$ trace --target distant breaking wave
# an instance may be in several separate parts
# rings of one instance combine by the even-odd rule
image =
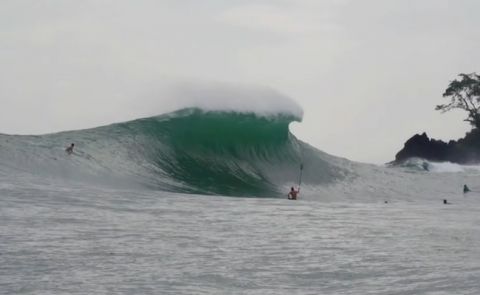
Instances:
[[[237,196],[284,197],[286,188],[297,183],[301,164],[304,168],[302,183],[311,186],[330,183],[345,176],[345,170],[330,163],[325,154],[300,141],[289,132],[289,123],[302,120],[297,115],[285,113],[261,114],[243,111],[208,111],[197,108],[186,108],[168,114],[90,129],[37,136],[0,135],[0,168],[4,173],[8,170],[76,181],[142,187],[150,189],[187,193]],[[71,142],[76,143],[75,155],[67,156],[63,148]]]
[[[398,164],[392,166],[406,168],[411,171],[424,171],[440,173],[452,173],[470,171],[480,171],[480,165],[463,165],[455,163],[449,162],[436,162],[421,158],[410,158]]]

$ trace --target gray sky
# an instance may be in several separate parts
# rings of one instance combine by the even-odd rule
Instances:
[[[442,102],[441,96],[449,81],[461,72],[480,72],[480,0],[258,0],[171,0],[147,1],[103,0],[91,1],[1,0],[0,8],[0,132],[28,134],[91,127],[170,111],[171,105],[162,99],[162,86],[181,81],[212,81],[267,86],[296,100],[304,108],[304,122],[292,126],[292,131],[301,139],[329,153],[359,161],[381,163],[391,160],[407,138],[415,133],[426,131],[435,138],[448,139],[461,137],[468,128],[461,113],[439,114],[433,107]]]

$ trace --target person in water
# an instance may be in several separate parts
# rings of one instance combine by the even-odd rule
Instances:
[[[70,155],[73,153],[74,145],[74,143],[71,143],[71,145],[67,147],[65,151]]]
[[[288,196],[288,199],[295,200],[297,199],[297,196],[300,190],[300,188],[297,189],[299,190],[295,190],[294,187],[291,187],[291,189],[287,196]]]
[[[463,191],[463,193],[467,193],[471,191],[470,190],[466,184],[464,184]]]

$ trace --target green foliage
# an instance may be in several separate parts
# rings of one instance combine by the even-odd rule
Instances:
[[[451,102],[441,105],[437,105],[435,109],[444,112],[454,109],[461,109],[466,111],[468,115],[465,121],[469,122],[473,127],[480,128],[480,75],[475,73],[467,74],[459,74],[460,79],[452,81],[444,92],[443,97],[449,98]]]

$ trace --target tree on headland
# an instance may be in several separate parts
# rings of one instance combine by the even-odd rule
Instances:
[[[435,109],[440,111],[443,113],[455,109],[460,109],[464,110],[469,114],[465,121],[469,122],[472,126],[480,129],[480,75],[475,73],[467,74],[463,74],[459,74],[460,79],[453,80],[445,91],[443,97],[449,98],[451,102],[441,105],[437,105]]]
[[[467,116],[465,120],[471,124],[472,130],[466,133],[464,137],[457,140],[451,140],[447,142],[430,138],[425,133],[421,134],[416,134],[406,141],[403,148],[395,155],[395,163],[401,163],[410,158],[421,158],[433,161],[446,161],[463,164],[476,164],[480,163],[480,75],[474,73],[469,74],[459,74],[457,79],[451,81],[444,93],[443,97],[449,99],[448,103],[437,105],[435,109],[443,113],[455,109],[459,109],[467,112]]]

